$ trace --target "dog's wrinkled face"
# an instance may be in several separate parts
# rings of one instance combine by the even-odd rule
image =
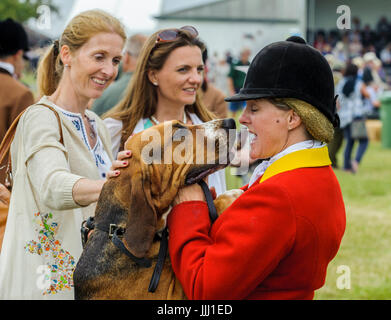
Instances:
[[[178,121],[170,121],[150,128],[129,138],[125,144],[125,149],[133,151],[128,167],[120,169],[121,173],[119,177],[107,180],[102,190],[95,213],[95,225],[107,226],[113,223],[126,229],[123,238],[123,242],[131,253],[138,257],[153,256],[151,247],[155,233],[165,225],[164,214],[168,210],[180,187],[195,183],[215,171],[226,167],[232,158],[230,151],[233,146],[236,135],[235,124],[233,119],[211,121],[200,125],[185,125]],[[116,277],[133,279],[129,265],[132,261],[122,254],[118,250],[110,241],[108,235],[96,229],[88,241],[74,273],[74,280],[78,298],[98,296],[102,294],[102,286],[107,291],[118,293],[114,282],[107,280]],[[105,286],[97,284],[105,282]]]
[[[151,195],[154,207],[161,213],[168,207],[173,200],[179,188],[185,185],[193,184],[211,173],[228,165],[230,161],[230,151],[235,138],[235,124],[232,120],[219,120],[211,121],[201,125],[185,125],[177,121],[169,121],[148,129],[129,138],[125,144],[125,148],[132,151],[132,161],[138,162],[138,166],[143,172],[143,180],[151,181]]]
[[[125,144],[125,149],[132,150],[132,156],[129,167],[128,172],[132,172],[129,176],[132,182],[137,181],[138,187],[142,192],[137,196],[140,201],[138,206],[130,210],[127,223],[125,238],[129,245],[138,243],[136,254],[144,256],[150,245],[156,230],[162,228],[165,223],[161,218],[170,206],[180,187],[195,183],[211,173],[228,165],[232,157],[230,151],[236,136],[234,119],[225,120],[215,120],[199,125],[185,125],[178,121],[169,121],[150,128],[129,138]],[[142,237],[139,230],[145,230],[145,226],[150,226],[148,238],[145,232]],[[146,214],[148,207],[150,214]],[[143,212],[142,216],[136,213]],[[139,243],[142,238],[143,243]]]
[[[125,238],[130,248],[135,243],[137,248],[134,253],[143,256],[148,250],[157,228],[161,227],[160,221],[163,213],[168,209],[180,187],[194,183],[215,171],[228,165],[231,159],[230,151],[236,137],[235,124],[233,119],[211,121],[200,125],[185,125],[178,121],[169,121],[150,128],[129,138],[125,144],[125,148],[133,152],[127,172],[131,181],[126,182],[122,179],[123,183],[128,183],[132,185],[132,196],[129,200],[139,204],[135,206],[131,204],[126,227]],[[140,230],[144,230],[147,225],[149,231],[141,235]],[[139,192],[134,192],[135,187]]]

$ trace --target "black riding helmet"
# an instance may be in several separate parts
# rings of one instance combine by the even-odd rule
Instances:
[[[10,18],[6,19],[7,20],[0,21],[0,57],[2,57],[15,54],[18,50],[22,49],[24,52],[23,58],[28,59],[26,52],[29,51],[28,37],[26,32],[21,24],[17,22]]]
[[[334,127],[339,127],[339,118],[336,113],[336,109],[334,93],[334,83],[331,69],[327,61],[319,51],[307,44],[305,40],[297,36],[292,36],[285,41],[281,41],[273,43],[263,48],[255,57],[252,61],[249,67],[243,88],[236,94],[225,99],[227,102],[250,100],[264,98],[294,98],[305,101],[316,108],[327,117]]]

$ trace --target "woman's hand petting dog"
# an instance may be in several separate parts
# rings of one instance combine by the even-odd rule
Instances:
[[[116,177],[120,175],[120,170],[117,169],[122,168],[123,168],[128,166],[129,162],[125,159],[129,159],[130,158],[132,154],[130,150],[123,150],[125,151],[120,151],[117,156],[117,160],[114,160],[110,169],[111,170],[107,172],[106,176],[107,178],[111,178]]]

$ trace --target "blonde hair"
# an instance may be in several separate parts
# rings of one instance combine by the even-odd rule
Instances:
[[[123,121],[123,128],[121,142],[121,148],[129,135],[132,133],[138,121],[143,118],[147,118],[151,116],[156,112],[157,100],[157,88],[149,81],[148,74],[148,70],[160,70],[164,64],[171,52],[177,48],[185,46],[198,46],[203,53],[205,46],[199,39],[192,36],[185,30],[178,30],[178,38],[172,41],[166,42],[156,43],[158,34],[164,30],[160,30],[150,36],[145,43],[139,57],[135,71],[127,88],[123,98],[116,106],[103,115],[103,119],[109,117]],[[199,91],[196,95],[196,100],[194,104],[186,106],[188,110],[194,113],[204,122],[214,119],[214,115],[206,108],[201,99]]]
[[[85,44],[92,37],[99,33],[117,33],[125,42],[126,36],[124,28],[120,21],[116,18],[102,10],[90,10],[81,13],[73,18],[68,24],[60,38],[53,43],[42,57],[39,63],[37,73],[38,91],[40,96],[53,94],[59,83],[63,72],[64,66],[60,58],[59,52],[62,46],[66,45],[70,48],[71,52],[75,52]]]
[[[304,101],[298,99],[292,98],[275,98],[270,100],[275,106],[283,109],[288,108],[293,109],[299,116],[303,122],[306,129],[310,136],[315,139],[322,142],[329,143],[332,141],[334,134],[334,129],[332,124],[323,113],[322,113],[316,108],[310,104]]]

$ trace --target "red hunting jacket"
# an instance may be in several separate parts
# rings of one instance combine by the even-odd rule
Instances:
[[[330,165],[327,147],[318,149],[307,149],[294,152],[281,158],[268,167],[263,176],[249,188],[244,187],[245,192],[228,208],[220,216],[212,226],[210,220],[206,203],[201,201],[184,202],[174,207],[168,218],[169,233],[169,248],[173,269],[189,299],[313,299],[315,290],[324,285],[327,267],[338,251],[345,228],[345,209],[339,184]]]

